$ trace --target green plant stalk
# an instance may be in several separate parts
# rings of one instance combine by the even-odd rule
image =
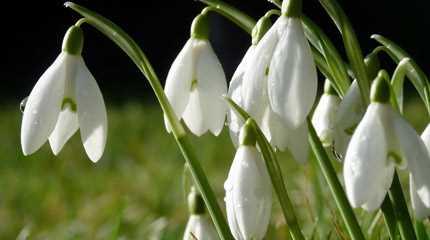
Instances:
[[[395,171],[392,184],[389,193],[390,198],[393,204],[393,208],[395,209],[395,213],[399,228],[400,234],[404,240],[416,240],[417,238],[415,234],[414,228],[410,217],[404,196],[399,178],[397,172]]]
[[[417,234],[418,240],[429,240],[429,238],[427,234],[425,225],[424,225],[423,221],[419,220],[416,220],[415,223],[415,229]]]
[[[381,210],[383,214],[385,222],[385,224],[389,233],[389,235],[391,239],[395,240],[397,235],[397,221],[392,204],[389,198],[389,196],[386,196],[381,206]]]
[[[310,119],[308,117],[307,122],[309,130],[309,141],[311,145],[313,151],[323,174],[328,184],[330,190],[335,200],[335,202],[341,214],[341,216],[346,225],[349,234],[352,240],[363,240],[365,239],[355,215],[349,203],[345,193],[337,177],[336,173],[324,148],[312,124]]]
[[[294,208],[292,203],[288,195],[284,182],[281,169],[278,162],[277,157],[270,144],[265,137],[263,133],[255,121],[251,118],[249,114],[239,106],[231,99],[229,97],[225,97],[226,100],[230,107],[245,121],[251,121],[251,124],[255,132],[257,142],[262,154],[270,177],[281,207],[284,216],[290,232],[291,236],[294,240],[303,240],[305,239],[302,232],[295,214]]]
[[[222,1],[216,0],[197,0],[204,3],[214,8],[215,9],[213,10],[222,15],[240,27],[249,34],[251,34],[253,28],[256,23],[256,21],[250,17],[234,7]]]
[[[217,202],[215,195],[203,170],[193,151],[185,131],[183,127],[177,118],[166,96],[158,78],[150,63],[141,49],[133,39],[119,27],[109,20],[94,12],[74,3],[68,2],[64,5],[74,10],[86,18],[86,22],[97,29],[114,42],[130,57],[139,69],[145,76],[148,80],[171,126],[172,131],[176,141],[185,159],[189,166],[195,182],[202,195],[220,237],[224,240],[232,240],[233,238],[230,232],[228,225],[222,212]]]
[[[364,103],[368,104],[370,102],[369,98],[370,86],[370,80],[364,62],[364,58],[358,41],[355,33],[350,22],[345,13],[338,3],[334,0],[318,0],[335,23],[341,34],[347,56],[351,64],[352,69],[359,85],[362,98]]]

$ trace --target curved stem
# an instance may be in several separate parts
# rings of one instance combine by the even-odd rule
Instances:
[[[308,117],[307,122],[309,130],[309,141],[311,145],[313,151],[323,174],[327,182],[336,204],[341,214],[341,216],[345,223],[350,236],[354,240],[363,240],[365,239],[358,222],[356,217],[350,205],[343,189],[337,177],[336,173],[324,148],[312,124],[310,119]]]
[[[196,0],[202,2],[214,8],[213,11],[215,11],[228,19],[233,22],[244,30],[248,33],[251,34],[254,26],[256,22],[252,18],[228,4],[224,2],[216,0]]]
[[[269,18],[273,15],[281,16],[279,15],[281,15],[281,11],[276,9],[272,9],[268,11],[267,11],[265,15],[264,16],[264,17],[268,17]]]
[[[87,22],[86,18],[82,18],[78,20],[75,24],[75,26],[79,27],[83,24]]]
[[[222,240],[232,240],[233,238],[231,234],[227,223],[207,178],[193,150],[185,131],[183,127],[177,118],[166,96],[158,78],[150,63],[141,49],[133,39],[119,27],[114,23],[98,14],[87,9],[79,5],[69,2],[64,5],[74,10],[86,18],[86,22],[100,31],[118,45],[133,61],[145,76],[148,80],[171,126],[172,131],[176,141],[184,157],[190,168],[194,180],[202,195],[217,230]]]
[[[258,145],[261,152],[265,161],[266,166],[274,188],[281,206],[282,211],[289,229],[291,235],[294,240],[305,240],[297,219],[292,202],[289,197],[285,186],[283,177],[281,169],[275,153],[269,142],[268,142],[263,133],[255,121],[251,118],[249,114],[239,106],[231,99],[226,96],[224,97],[231,108],[244,120],[252,121],[251,123],[255,132]]]
[[[357,82],[360,88],[360,92],[364,103],[369,104],[370,81],[363,58],[363,55],[358,41],[355,33],[350,22],[345,13],[338,3],[334,0],[318,0],[335,23],[340,32],[342,36],[343,41],[346,53],[351,64],[351,67],[357,80]]]

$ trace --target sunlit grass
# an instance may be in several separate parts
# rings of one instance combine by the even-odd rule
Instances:
[[[0,239],[117,239],[180,239],[187,219],[187,209],[183,190],[189,187],[191,180],[189,176],[184,176],[183,166],[184,162],[172,137],[165,132],[161,112],[156,106],[131,103],[123,106],[108,107],[109,129],[107,146],[103,158],[95,165],[86,157],[78,133],[68,143],[58,157],[53,156],[48,145],[29,157],[24,157],[21,152],[19,139],[21,116],[18,106],[11,106],[2,110],[0,116]],[[323,179],[314,168],[313,161],[302,166],[289,159],[288,154],[282,153],[280,158],[288,191],[292,198],[299,216],[300,223],[309,239],[348,239],[347,234]],[[198,156],[219,199],[219,203],[223,205],[223,184],[235,152],[228,135],[228,131],[224,130],[220,137],[216,138],[209,134],[201,138],[192,138]],[[356,211],[367,235],[369,227],[373,239],[383,239],[386,235],[382,218],[375,218],[375,214],[367,214],[361,211]],[[279,239],[287,234],[284,222],[275,198],[274,211],[267,239]],[[413,104],[407,107],[407,116],[420,131],[425,125],[426,116],[421,105]],[[340,163],[334,163],[337,169],[341,169]]]

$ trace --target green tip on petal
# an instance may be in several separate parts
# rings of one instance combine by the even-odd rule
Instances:
[[[73,55],[79,55],[82,53],[84,38],[83,32],[81,28],[77,26],[74,25],[69,28],[66,33],[64,37],[62,47],[62,51],[66,52]]]
[[[291,17],[300,17],[302,13],[302,0],[283,0],[282,7],[282,13],[284,16]]]
[[[240,132],[239,139],[241,147],[242,146],[255,146],[256,144],[256,135],[254,127],[251,119],[248,119],[242,128]]]
[[[264,16],[260,18],[254,27],[252,31],[252,43],[253,45],[257,45],[264,35],[270,28],[272,25],[272,23],[269,17]]]
[[[209,29],[209,18],[207,13],[206,12],[196,16],[193,21],[191,27],[191,37],[198,39],[207,40],[209,37],[210,30]]]
[[[386,72],[383,70],[381,70],[373,82],[371,87],[371,91],[370,96],[371,102],[388,103],[390,100],[390,85],[388,81],[387,82],[388,77]]]
[[[324,94],[333,95],[337,95],[336,91],[331,82],[329,79],[327,79],[325,80],[324,89]]]
[[[195,187],[192,187],[191,191],[188,196],[188,203],[190,214],[196,215],[200,215],[205,213],[205,204],[201,194],[199,194]]]

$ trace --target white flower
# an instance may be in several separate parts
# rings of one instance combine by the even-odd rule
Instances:
[[[217,234],[213,226],[211,221],[208,219],[206,215],[202,214],[194,214],[189,217],[189,218],[185,231],[184,235],[183,240],[214,240],[219,239]]]
[[[226,181],[224,185],[226,193],[225,198],[228,222],[233,236],[238,240],[261,240],[265,235],[270,219],[272,201],[271,184],[269,176],[260,153],[257,150],[255,146],[247,145],[241,145],[237,150],[236,154]]]
[[[165,92],[178,118],[182,118],[188,127],[195,135],[199,136],[210,130],[215,136],[220,133],[224,124],[227,107],[222,98],[227,92],[227,85],[223,69],[210,44],[207,40],[191,38],[187,42],[173,63],[169,71],[166,81]],[[166,128],[170,133],[170,127],[165,117]]]
[[[334,125],[335,129],[333,137],[334,137],[333,142],[335,150],[340,156],[340,161],[344,157],[350,140],[353,133],[356,127],[362,118],[366,110],[365,104],[362,101],[359,87],[356,81],[354,81],[349,88],[339,105]]]
[[[428,172],[430,171],[430,163],[427,158],[422,158],[419,165],[416,168],[410,175],[410,192],[412,207],[414,210],[416,217],[420,219],[423,219],[430,216],[430,199],[429,192],[430,180],[428,176]],[[423,132],[421,138],[428,152],[430,152],[430,123]],[[416,183],[415,185],[416,178],[421,178],[423,183],[419,184],[422,186],[417,188]],[[419,192],[421,192],[421,197],[419,193]]]
[[[402,168],[408,168],[411,172],[416,192],[422,201],[426,204],[430,203],[428,170],[430,172],[430,162],[429,155],[421,139],[407,121],[402,118],[398,112],[394,111],[388,103],[372,102],[369,106],[362,120],[355,131],[352,137],[346,153],[344,165],[344,174],[346,190],[350,202],[353,207],[361,206],[366,210],[371,211],[377,209],[381,204],[391,183],[394,172],[395,166]]]
[[[79,52],[75,53],[71,53],[64,49],[65,44],[63,44],[63,51],[39,79],[30,94],[24,111],[21,130],[21,142],[24,155],[29,155],[36,151],[49,139],[53,153],[57,155],[68,140],[79,128],[82,141],[86,152],[89,158],[94,162],[98,161],[103,153],[106,141],[107,131],[107,119],[105,106],[103,98],[99,88],[94,78],[86,66],[84,61]],[[68,34],[76,30],[77,29],[69,30]],[[77,34],[82,34],[79,29]],[[67,34],[64,42],[67,42]]]
[[[333,138],[335,125],[335,120],[337,112],[340,102],[340,98],[334,94],[324,93],[321,97],[319,102],[314,112],[312,119],[312,123],[315,128],[318,136],[321,140],[325,148],[326,147],[331,146],[333,142]]]
[[[243,106],[242,99],[242,89],[241,89],[243,82],[243,78],[247,65],[255,50],[255,46],[251,45],[246,52],[242,60],[234,73],[230,83],[228,91],[228,95],[234,102],[240,106]],[[227,114],[228,124],[229,122],[230,135],[233,143],[236,147],[238,144],[238,136],[241,128],[244,123],[240,117],[231,109]]]

